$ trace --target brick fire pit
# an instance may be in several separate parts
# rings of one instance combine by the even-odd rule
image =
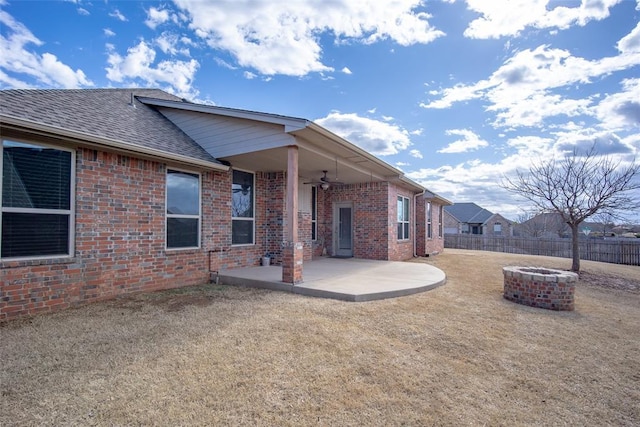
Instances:
[[[508,266],[503,268],[504,282],[504,298],[517,303],[534,307],[560,311],[574,311],[575,286],[579,276],[575,273],[545,268]]]

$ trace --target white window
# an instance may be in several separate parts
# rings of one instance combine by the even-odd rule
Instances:
[[[438,210],[438,237],[443,237],[443,206],[441,205]]]
[[[200,175],[176,170],[167,170],[166,195],[166,249],[200,248],[200,224],[201,220],[200,199]]]
[[[232,244],[237,245],[241,245],[254,244],[255,217],[254,202],[254,173],[235,170],[233,172],[232,195]]]
[[[398,240],[405,240],[409,239],[409,222],[409,198],[402,196],[397,196],[397,216],[398,220],[397,225],[397,236]]]
[[[493,227],[494,229],[494,234],[501,234],[502,230],[502,226],[500,222],[496,222]]]
[[[1,219],[0,258],[39,258],[73,256],[74,219],[73,209],[74,203],[75,151],[33,143],[25,143],[7,140],[3,140],[0,190],[2,203],[0,214]]]
[[[315,185],[311,187],[311,237],[313,241],[317,241],[317,188]]]
[[[427,202],[427,207],[426,205],[427,213],[427,238],[431,239],[433,237],[432,232],[432,204],[431,202]]]

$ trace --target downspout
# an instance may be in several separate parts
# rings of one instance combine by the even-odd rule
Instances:
[[[417,254],[417,208],[416,210],[417,204],[417,197],[424,195],[426,191],[426,189],[421,192],[422,193],[414,194],[413,201],[414,226],[413,241],[413,256],[415,259],[418,255]]]

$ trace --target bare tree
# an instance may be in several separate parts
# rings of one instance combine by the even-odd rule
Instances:
[[[640,189],[640,165],[634,161],[628,166],[624,166],[607,156],[599,156],[593,147],[582,156],[576,151],[559,160],[542,161],[532,165],[526,174],[518,170],[515,179],[504,178],[503,187],[512,192],[521,196],[530,201],[539,209],[558,213],[571,230],[572,238],[572,271],[579,272],[580,268],[579,237],[579,225],[586,219],[599,212],[605,212],[614,216],[622,212],[640,208],[640,195],[636,190]]]
[[[615,226],[614,221],[615,217],[611,213],[606,211],[602,211],[594,215],[594,217],[598,223],[602,237],[604,238],[607,237],[607,233],[611,233]]]

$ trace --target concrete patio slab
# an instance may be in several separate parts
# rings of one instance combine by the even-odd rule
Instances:
[[[443,271],[431,265],[419,263],[366,260],[351,258],[320,258],[304,262],[303,271],[304,283],[293,285],[282,282],[282,268],[278,266],[265,266],[235,269],[221,270],[218,276],[219,283],[228,285],[261,288],[284,291],[309,296],[357,302],[369,301],[404,296],[427,291],[444,284],[447,279]]]

